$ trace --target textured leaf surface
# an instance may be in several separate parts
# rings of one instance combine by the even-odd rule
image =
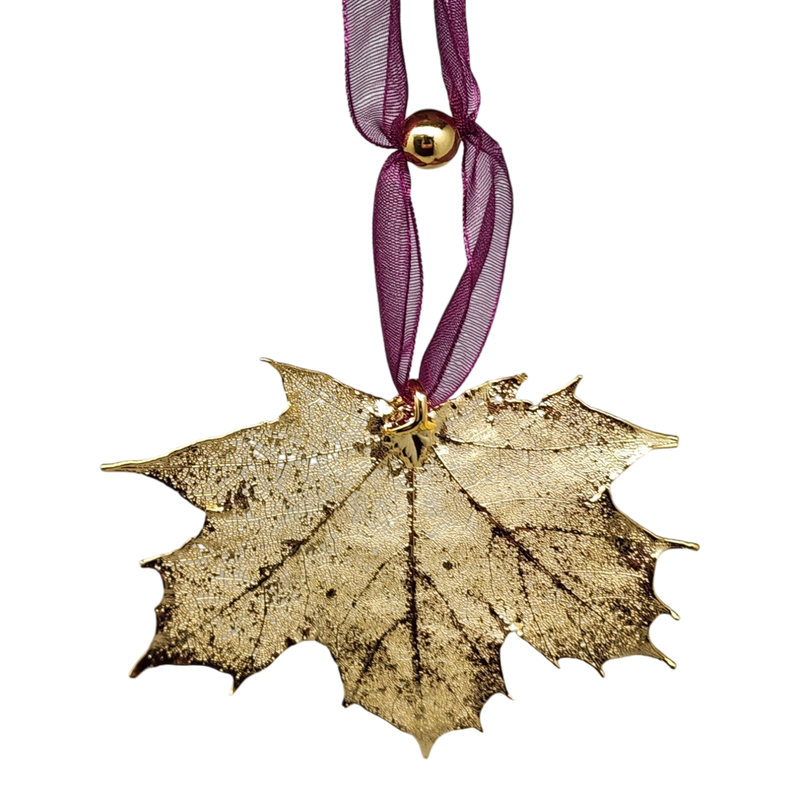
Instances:
[[[574,396],[577,381],[535,405],[514,399],[523,376],[485,384],[437,408],[423,428],[387,434],[413,412],[396,400],[392,405],[312,371],[277,363],[290,405],[278,420],[196,444],[155,460],[111,465],[105,469],[141,473],[161,480],[207,513],[202,532],[176,551],[142,563],[160,572],[165,586],[153,643],[131,674],[162,664],[206,664],[233,675],[234,688],[298,641],[317,640],[329,648],[342,674],[346,705],[356,703],[415,736],[426,756],[437,737],[450,730],[479,726],[480,709],[494,693],[505,693],[499,655],[504,637],[515,631],[553,662],[565,657],[582,659],[600,670],[608,659],[641,653],[671,662],[650,643],[650,622],[669,610],[652,591],[656,557],[667,548],[696,546],[656,537],[615,509],[607,485],[650,449],[677,446],[676,438],[647,431],[588,407]]]

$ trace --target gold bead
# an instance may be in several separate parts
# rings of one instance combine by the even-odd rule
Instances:
[[[409,161],[422,168],[433,168],[445,164],[455,156],[461,140],[453,119],[444,113],[434,110],[421,110],[409,116],[404,124],[403,149]]]

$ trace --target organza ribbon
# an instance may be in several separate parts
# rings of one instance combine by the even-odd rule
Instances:
[[[358,131],[373,144],[397,150],[386,161],[380,173],[375,196],[373,224],[374,258],[382,328],[388,364],[399,394],[410,401],[413,392],[410,374],[422,301],[423,276],[418,233],[411,198],[411,179],[402,141],[407,109],[408,84],[401,39],[400,0],[343,0],[347,91],[351,115]],[[466,0],[434,0],[437,35],[443,74],[453,119],[463,141],[463,227],[467,266],[421,361],[418,382],[432,407],[447,401],[464,382],[481,353],[493,321],[502,284],[513,209],[512,189],[501,147],[476,122],[480,101],[480,91],[471,70],[466,19]]]

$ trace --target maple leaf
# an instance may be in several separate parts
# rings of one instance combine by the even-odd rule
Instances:
[[[413,409],[398,399],[390,404],[312,371],[277,363],[290,405],[278,420],[198,443],[154,460],[107,465],[105,470],[141,473],[159,479],[207,513],[202,532],[178,550],[141,563],[160,572],[164,585],[154,640],[131,674],[162,664],[203,664],[231,674],[235,688],[297,642],[314,639],[328,647],[339,667],[347,705],[356,703],[416,737],[425,756],[440,734],[480,724],[479,713],[491,695],[505,692],[499,650],[508,633],[516,632],[554,663],[565,657],[582,659],[599,670],[608,659],[637,654],[653,656],[675,665],[650,642],[649,626],[660,613],[673,613],[653,593],[655,560],[665,549],[697,546],[655,536],[617,510],[606,487],[649,449],[675,447],[678,439],[648,431],[583,405],[574,395],[578,380],[535,405],[515,399],[524,375],[487,383],[429,412],[419,395]]]

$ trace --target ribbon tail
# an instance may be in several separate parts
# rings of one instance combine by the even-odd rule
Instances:
[[[401,396],[410,400],[409,378],[422,301],[423,281],[418,231],[411,199],[411,181],[407,161],[403,152],[395,152],[386,160],[379,176],[375,197],[373,220],[373,250],[380,314],[387,360],[394,383]]]
[[[433,0],[433,41],[436,48],[436,56],[439,62],[439,74],[445,99],[452,115],[460,125],[470,122],[477,122],[483,108],[483,89],[472,63],[472,38],[469,31],[469,0]]]
[[[347,118],[356,135],[371,147],[385,152],[394,148],[410,106],[410,86],[411,82],[403,39],[402,4],[394,0],[339,0],[339,19],[342,41],[342,87]]]
[[[422,359],[419,380],[433,406],[438,405],[450,398],[464,382],[477,360],[488,336],[496,311],[503,279],[513,213],[513,195],[506,163],[500,147],[479,125],[473,124],[469,133],[464,136],[464,155],[462,173],[464,188],[464,237],[467,256],[467,266]]]

